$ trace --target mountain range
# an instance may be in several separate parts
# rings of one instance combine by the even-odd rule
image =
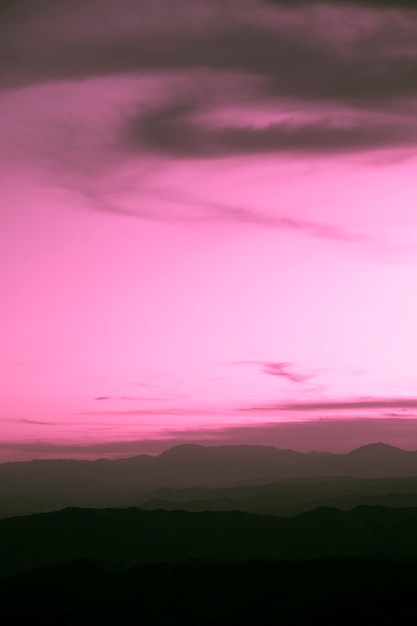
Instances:
[[[237,511],[192,513],[183,511],[144,511],[136,508],[120,509],[84,509],[70,508],[59,511],[0,520],[0,577],[41,566],[49,566],[77,559],[88,559],[118,563],[126,567],[147,563],[176,563],[192,558],[237,561],[260,559],[287,560],[330,557],[364,557],[417,558],[417,508],[400,509],[362,506],[347,512],[324,507],[290,518],[254,515]]]
[[[231,494],[230,489],[245,486],[260,487],[264,485],[280,483],[279,487],[270,488],[270,493],[281,494],[282,506],[277,506],[278,498],[273,496],[275,502],[257,507],[253,501],[248,505],[242,502],[239,508],[252,512],[288,514],[304,511],[306,507],[284,506],[285,495],[297,494],[295,498],[306,503],[316,500],[315,505],[338,505],[332,498],[348,490],[360,493],[364,480],[385,479],[384,487],[374,484],[376,491],[366,491],[366,495],[389,496],[397,499],[394,505],[415,505],[414,499],[398,501],[398,494],[417,493],[416,485],[411,479],[417,476],[417,451],[405,451],[383,443],[376,443],[361,447],[345,454],[322,452],[303,453],[266,446],[206,446],[187,444],[176,446],[155,457],[145,455],[113,460],[101,459],[94,461],[62,460],[37,460],[25,462],[0,463],[0,518],[64,508],[69,506],[88,507],[143,506],[153,508],[149,501],[165,499],[158,490],[205,489],[204,493],[190,499],[206,500],[207,490],[229,488],[229,494],[210,494],[210,500],[233,496],[235,509],[239,491]],[[358,493],[350,503],[340,503],[343,508],[369,502],[361,500]],[[252,492],[252,496],[258,498],[266,494],[262,490],[258,493]],[[160,501],[157,508],[170,508]],[[376,500],[374,504],[390,504],[386,501]],[[304,496],[299,497],[302,491],[299,486],[303,482]],[[178,499],[183,502],[188,499],[182,494]],[[402,480],[395,484],[391,481],[395,478]],[[355,487],[349,481],[356,480]]]

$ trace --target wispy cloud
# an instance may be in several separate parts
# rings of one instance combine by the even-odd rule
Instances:
[[[265,213],[260,208],[227,204],[223,202],[208,201],[177,190],[165,187],[151,189],[149,194],[152,199],[161,200],[163,208],[154,209],[152,201],[134,211],[124,211],[120,209],[117,203],[104,199],[98,194],[88,194],[87,199],[93,201],[96,209],[114,213],[118,215],[125,215],[130,218],[159,222],[191,224],[202,223],[221,223],[263,228],[285,232],[292,231],[317,239],[322,239],[349,243],[372,243],[372,238],[367,235],[334,225],[318,221],[301,219],[284,214],[278,209],[273,213]]]
[[[168,406],[163,406],[156,408],[136,408],[127,410],[123,409],[95,410],[78,412],[75,414],[85,416],[89,415],[100,416],[171,416],[184,417],[188,416],[195,417],[203,416],[212,417],[216,414],[226,414],[228,410],[223,407],[212,408],[192,407],[188,407],[180,406],[176,407]]]
[[[260,367],[262,372],[269,375],[285,379],[292,383],[303,384],[316,376],[309,374],[302,374],[292,371],[293,363],[268,361],[248,360],[244,360],[242,361],[237,361],[233,362],[233,365],[255,365]]]
[[[94,398],[97,401],[142,401],[163,402],[171,399],[172,397],[171,395],[169,398],[165,397],[141,396],[98,396]],[[178,396],[173,396],[176,397]]]
[[[24,418],[0,418],[0,422],[9,422],[27,424],[40,425],[44,425],[53,426],[56,424],[53,422],[49,421],[39,420]]]
[[[355,232],[330,224],[318,221],[301,219],[283,214],[278,207],[276,212],[267,214],[261,210],[245,206],[232,205],[221,202],[210,201],[170,188],[155,188],[150,191],[153,198],[160,200],[167,205],[165,210],[161,209],[156,213],[151,210],[141,209],[135,214],[137,218],[159,221],[192,223],[217,222],[254,226],[281,231],[296,231],[314,238],[346,242],[370,243],[372,238],[364,234]],[[116,204],[113,211],[119,212]],[[172,205],[176,205],[176,210],[172,210]]]

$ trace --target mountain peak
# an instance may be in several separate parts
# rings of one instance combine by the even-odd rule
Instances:
[[[351,456],[382,456],[399,456],[407,452],[399,448],[383,442],[374,442],[376,443],[367,444],[355,449],[348,453]]]

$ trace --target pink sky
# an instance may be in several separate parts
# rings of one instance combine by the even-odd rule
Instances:
[[[381,8],[373,0],[328,5],[304,1],[289,9],[278,0],[179,0],[173,13],[171,0],[62,0],[53,4],[40,0],[35,13],[28,0],[22,0],[18,8],[0,8],[0,55],[10,60],[0,68],[0,280],[2,287],[0,338],[0,459],[74,455],[78,445],[94,456],[141,451],[158,451],[140,441],[207,439],[242,442],[266,439],[271,423],[332,420],[389,418],[389,429],[358,430],[347,442],[333,430],[314,438],[314,447],[338,449],[379,438],[417,449],[417,425],[404,430],[404,420],[417,418],[417,86],[417,15],[406,0]],[[272,443],[297,445],[297,437],[283,441],[277,430]],[[300,430],[299,448],[306,449],[305,431]]]

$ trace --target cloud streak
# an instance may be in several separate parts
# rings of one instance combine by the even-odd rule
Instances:
[[[43,425],[52,426],[56,423],[49,421],[37,420],[33,419],[23,418],[5,418],[1,419],[0,417],[0,422],[9,422],[26,424],[39,425]]]
[[[117,401],[121,400],[126,401],[142,401],[163,402],[172,399],[173,395],[171,393],[169,397],[163,396],[165,397],[143,396],[98,396],[94,398],[97,401]],[[173,397],[178,397],[177,395]]]
[[[242,408],[241,411],[255,412],[294,411],[312,411],[329,410],[342,411],[346,410],[387,409],[417,409],[417,398],[397,398],[365,398],[336,401],[329,400],[313,402],[298,402],[262,405]]]
[[[143,454],[158,454],[175,445],[186,443],[195,443],[203,445],[266,445],[284,449],[292,449],[305,452],[315,450],[334,452],[347,452],[359,446],[381,441],[409,450],[417,450],[417,419],[396,418],[325,419],[287,423],[262,422],[250,425],[245,424],[221,427],[186,429],[166,429],[153,438],[135,438],[92,443],[52,442],[40,439],[34,441],[0,442],[0,449],[17,458],[54,458],[58,457],[96,459],[104,456],[110,458]]]
[[[328,0],[322,3],[332,6],[370,8],[380,11],[386,10],[399,9],[416,10],[417,8],[414,0]],[[313,6],[317,4],[317,0],[262,0],[264,1],[280,7],[297,8]]]
[[[237,365],[256,365],[261,367],[261,371],[265,374],[284,379],[292,383],[301,384],[307,383],[315,375],[308,374],[310,375],[296,373],[291,370],[293,364],[285,362],[262,361],[252,360],[246,360],[244,361],[237,361],[232,364]]]
[[[141,208],[134,211],[125,211],[115,203],[103,201],[98,197],[89,196],[98,209],[103,202],[106,211],[143,220],[171,223],[202,223],[219,222],[252,226],[280,231],[292,231],[307,235],[313,238],[343,242],[360,243],[370,243],[373,239],[366,235],[358,233],[330,224],[318,221],[301,219],[277,212],[268,214],[250,207],[229,205],[224,203],[204,200],[170,188],[155,188],[150,191],[151,198],[161,200],[164,208],[156,210]]]

